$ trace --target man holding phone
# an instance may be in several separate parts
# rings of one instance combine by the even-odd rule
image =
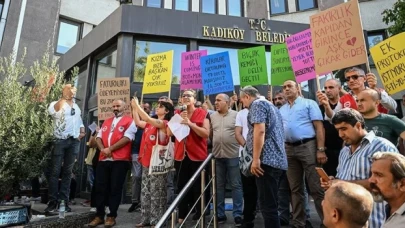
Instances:
[[[358,184],[371,191],[368,180],[371,172],[371,158],[373,154],[379,151],[398,152],[397,148],[389,141],[383,138],[375,136],[374,132],[367,133],[365,129],[365,124],[364,119],[360,113],[353,109],[345,108],[336,113],[332,119],[332,122],[347,146],[342,149],[340,153],[336,177],[330,176],[328,181],[324,180],[325,176],[321,178],[321,185],[325,190],[330,187],[334,179],[342,180]],[[380,228],[384,222],[385,216],[384,203],[374,203],[373,210],[369,219],[369,228]]]

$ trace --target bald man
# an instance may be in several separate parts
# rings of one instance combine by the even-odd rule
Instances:
[[[239,167],[239,145],[235,137],[235,126],[237,111],[230,109],[230,97],[225,94],[218,94],[215,99],[215,106],[216,112],[210,115],[212,128],[211,136],[213,148],[212,151],[216,159],[217,193],[218,223],[224,223],[227,219],[225,212],[225,191],[226,183],[229,183],[232,189],[233,209],[233,214],[235,225],[240,227],[242,224],[242,218],[243,196],[242,184]]]
[[[337,181],[326,191],[325,198],[322,203],[323,212],[324,216],[323,223],[327,228],[360,228],[367,227],[367,222],[373,207],[373,199],[371,193],[361,186],[356,184],[342,181]]]
[[[405,140],[405,123],[395,116],[387,114],[380,113],[378,110],[378,106],[380,105],[380,95],[378,91],[371,89],[366,89],[359,93],[357,100],[358,111],[362,114],[365,120],[366,129],[368,132],[373,131],[376,136],[382,137],[388,140],[395,145],[397,145],[399,137]]]
[[[95,227],[103,223],[105,227],[113,227],[116,223],[117,211],[121,201],[122,190],[127,172],[130,167],[131,155],[131,143],[134,138],[137,129],[133,120],[131,117],[124,115],[125,106],[125,102],[121,100],[114,100],[112,104],[112,108],[114,116],[105,120],[97,136],[96,140],[98,149],[100,150],[99,162],[97,166],[96,185],[96,205],[97,209],[96,216],[92,222],[87,226],[91,227]],[[104,223],[105,212],[105,206],[108,205],[110,211]],[[109,202],[105,202],[107,198]]]

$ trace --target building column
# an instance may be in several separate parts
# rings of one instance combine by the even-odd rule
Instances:
[[[134,60],[134,50],[133,46],[134,42],[133,39],[133,35],[129,34],[122,34],[118,36],[117,48],[117,52],[116,73],[116,77],[128,77],[131,79],[133,74]]]

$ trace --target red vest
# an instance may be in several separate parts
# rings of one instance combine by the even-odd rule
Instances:
[[[110,145],[113,145],[123,138],[126,130],[130,127],[133,122],[133,119],[127,116],[123,116],[119,122],[116,125],[112,134],[110,141]],[[130,142],[126,144],[126,145],[119,149],[112,152],[112,156],[113,160],[117,160],[130,161],[131,159],[131,146],[132,142]],[[104,122],[101,129],[102,133],[102,141],[105,148],[109,147],[108,144],[108,139],[114,117],[113,117],[104,121]],[[105,157],[103,153],[100,153],[99,160],[100,161],[105,159],[108,157]]]
[[[208,155],[207,150],[207,139],[199,136],[192,130],[190,128],[190,134],[184,139],[180,143],[176,138],[175,145],[175,161],[182,161],[185,156],[185,151],[187,151],[187,156],[193,161],[202,161],[206,159]],[[190,119],[190,121],[200,127],[203,127],[203,123],[207,115],[207,111],[200,108],[197,108]]]
[[[149,167],[150,165],[151,156],[153,147],[154,146],[156,145],[156,137],[159,129],[153,126],[154,125],[146,124],[142,137],[138,160],[139,160],[143,167]],[[170,137],[165,137],[165,139],[159,139],[159,144],[162,145],[167,145],[169,142]],[[168,121],[164,120],[164,122],[166,125]],[[165,143],[160,143],[163,142]]]
[[[357,106],[356,99],[355,101],[354,97],[349,93],[344,95],[340,98],[340,102],[342,106],[342,108],[351,108],[356,110],[358,109]],[[387,114],[388,113],[388,109],[384,108],[381,103],[378,106],[378,111],[381,113]]]

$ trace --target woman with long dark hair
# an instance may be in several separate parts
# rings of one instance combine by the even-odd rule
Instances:
[[[157,119],[150,117],[139,104],[138,99],[134,98],[131,103],[134,115],[135,124],[140,128],[144,128],[144,132],[142,138],[141,147],[139,153],[139,160],[142,166],[142,180],[141,203],[141,222],[134,227],[144,227],[156,225],[159,220],[163,215],[166,209],[167,201],[167,174],[149,175],[149,169],[153,146],[155,146],[158,139],[158,145],[166,145],[170,142],[170,138],[166,132],[168,122],[174,114],[174,109],[172,104],[168,102],[159,102],[158,106],[156,110]]]

